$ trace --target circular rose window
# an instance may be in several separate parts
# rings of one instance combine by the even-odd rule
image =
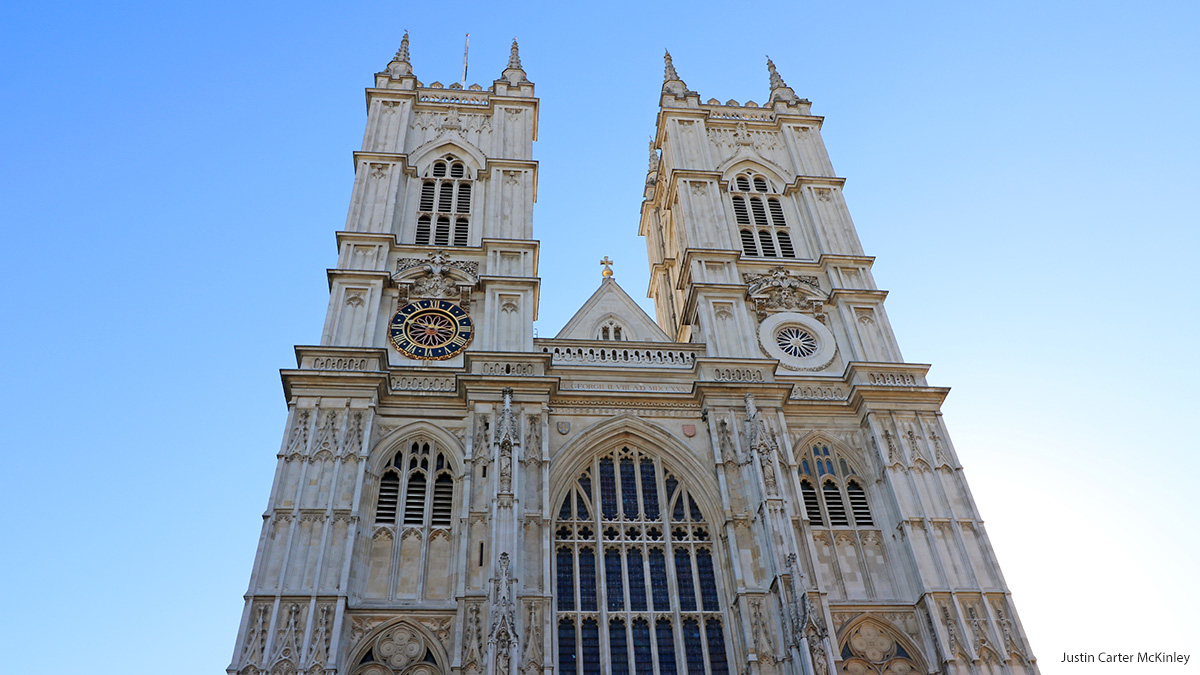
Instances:
[[[779,347],[786,353],[792,356],[801,358],[810,356],[816,352],[818,347],[818,341],[811,333],[802,328],[794,326],[785,326],[776,333],[775,340]]]
[[[824,369],[832,363],[837,351],[835,338],[826,326],[812,317],[796,312],[783,312],[768,316],[759,327],[760,344],[767,355],[778,360],[783,367],[792,370],[815,371]]]

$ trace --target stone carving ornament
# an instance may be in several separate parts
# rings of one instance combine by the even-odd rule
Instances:
[[[491,614],[492,622],[488,639],[489,647],[494,647],[495,663],[495,675],[508,675],[511,670],[512,651],[516,646],[516,637],[514,607],[512,592],[513,580],[511,576],[509,553],[505,552],[500,554],[498,575],[493,593]]]
[[[743,278],[747,285],[747,295],[755,304],[756,315],[759,321],[759,341],[764,352],[770,357],[778,360],[782,366],[790,370],[813,371],[820,370],[831,364],[837,352],[836,340],[826,324],[827,317],[824,311],[824,295],[819,289],[817,277],[807,275],[793,275],[781,266],[762,274],[744,274]]]
[[[462,668],[464,672],[479,672],[482,667],[482,659],[480,638],[481,626],[479,605],[473,603],[468,606],[464,642],[463,664]]]
[[[401,671],[413,664],[423,660],[428,649],[424,639],[417,630],[410,626],[402,623],[386,631],[375,641],[374,650],[375,658],[396,671]]]
[[[745,396],[746,414],[746,435],[750,449],[758,456],[761,466],[762,474],[767,496],[778,496],[778,491],[775,467],[775,455],[777,451],[777,444],[768,429],[754,402],[753,394],[747,392]]]
[[[542,449],[541,436],[541,415],[527,415],[527,424],[526,459],[536,465],[539,463]]]
[[[531,602],[528,606],[524,656],[524,669],[527,675],[534,675],[542,670],[541,624],[536,603]]]
[[[757,274],[743,274],[743,279],[747,286],[747,296],[755,301],[757,315],[760,322],[771,312],[788,310],[808,312],[820,321],[824,322],[827,316],[823,313],[824,295],[820,290],[817,277],[809,275],[793,275],[784,267],[778,266],[765,273]]]
[[[775,660],[775,649],[771,637],[771,633],[762,614],[761,601],[756,599],[751,601],[752,627],[754,646],[755,651],[760,661],[766,664],[773,664]]]
[[[871,618],[853,627],[843,643],[843,656],[848,650],[850,654],[843,659],[843,671],[857,675],[871,673],[886,673],[890,675],[904,675],[921,672],[915,658],[904,649],[890,631]]]
[[[397,270],[391,278],[402,287],[398,303],[407,304],[409,294],[419,297],[437,298],[461,296],[469,297],[469,288],[474,286],[478,281],[478,262],[453,260],[443,249],[430,252],[425,260],[417,258],[402,258],[397,261]],[[418,267],[424,274],[412,280],[410,289],[400,281],[411,276],[406,273]],[[456,271],[460,279],[456,280],[452,270]]]

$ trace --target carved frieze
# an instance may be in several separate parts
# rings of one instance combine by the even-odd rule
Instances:
[[[768,130],[750,130],[744,121],[738,121],[734,129],[722,128],[710,128],[706,130],[708,139],[715,145],[723,150],[726,158],[734,155],[742,148],[752,149],[756,154],[763,155],[780,149],[780,137],[778,131]]]
[[[846,401],[846,395],[844,391],[841,387],[817,386],[809,386],[796,384],[788,397],[793,400]]]
[[[491,132],[490,116],[460,112],[456,106],[449,106],[445,112],[437,111],[419,111],[414,114],[413,121],[413,127],[425,130],[433,130],[437,135],[449,131]]]
[[[392,391],[437,392],[453,392],[456,388],[455,379],[452,377],[404,376],[393,375],[389,378]]]

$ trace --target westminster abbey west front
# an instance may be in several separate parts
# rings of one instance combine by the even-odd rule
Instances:
[[[1035,662],[938,409],[948,390],[926,384],[927,365],[904,363],[845,203],[808,101],[795,95],[768,61],[770,88],[765,103],[701,100],[678,76],[668,56],[640,223],[648,247],[655,318],[646,315],[605,268],[597,290],[555,338],[534,337],[540,283],[532,217],[538,165],[531,156],[540,105],[513,44],[508,65],[488,88],[420,82],[412,71],[407,38],[367,93],[367,120],[345,229],[337,233],[338,257],[320,346],[297,346],[298,367],[282,372],[289,416],[228,674],[435,675],[442,674],[824,675],[830,673],[1037,673]]]

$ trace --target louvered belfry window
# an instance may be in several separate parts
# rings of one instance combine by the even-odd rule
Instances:
[[[748,171],[736,176],[730,186],[732,206],[744,255],[755,257],[784,258],[796,258],[795,251],[784,215],[780,196],[764,176]]]
[[[580,674],[622,673],[654,675],[729,674],[725,642],[726,627],[714,557],[714,533],[688,487],[654,457],[628,446],[599,456],[578,477],[558,509],[555,533],[554,577],[559,672]]]
[[[802,500],[809,527],[875,527],[862,480],[843,456],[838,458],[836,452],[831,452],[829,444],[823,442],[814,444],[800,455],[799,475]]]
[[[452,524],[454,493],[454,480],[446,454],[438,450],[432,440],[418,439],[404,445],[386,466],[381,477],[374,522],[378,525],[395,525],[399,522],[404,528],[421,528],[427,541],[430,528],[450,529]]]
[[[419,195],[415,243],[419,245],[452,246],[468,246],[470,239],[470,216],[472,189],[471,173],[461,161],[450,154],[433,162],[422,181]]]

